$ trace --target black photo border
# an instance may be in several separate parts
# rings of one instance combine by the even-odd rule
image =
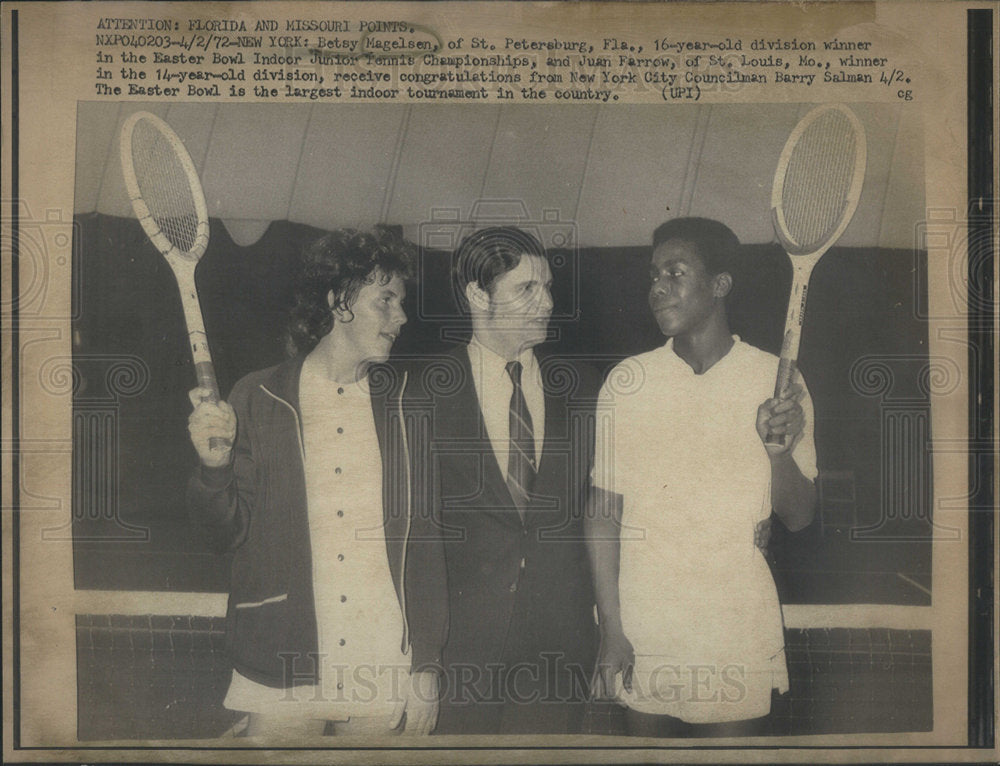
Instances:
[[[995,345],[994,327],[996,304],[993,292],[995,213],[994,167],[995,131],[993,108],[996,92],[993,46],[994,8],[967,10],[968,118],[968,195],[969,289],[980,290],[976,300],[969,302],[969,505],[969,713],[968,742],[964,748],[941,745],[913,746],[913,750],[993,749],[995,742],[994,572],[996,508],[993,468],[997,450],[994,439]],[[12,111],[9,128],[11,193],[9,231],[11,246],[9,281],[12,296],[9,323],[12,350],[10,368],[11,433],[4,443],[9,444],[11,475],[12,655],[10,665],[12,676],[12,752],[119,751],[241,751],[249,748],[225,747],[106,745],[61,747],[21,746],[20,578],[20,444],[19,227],[19,78],[18,9],[10,10],[10,75],[0,87],[7,87]],[[463,751],[498,750],[518,751],[579,750],[578,746],[440,746],[422,747],[312,747],[270,748],[266,750]],[[899,750],[906,745],[829,747],[795,745],[783,746],[777,743],[757,746],[706,746],[697,750],[859,750]],[[603,751],[660,750],[692,750],[683,746],[607,745],[597,748]]]

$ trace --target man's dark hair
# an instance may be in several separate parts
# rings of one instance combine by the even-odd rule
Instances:
[[[392,227],[378,226],[371,233],[345,229],[329,232],[306,246],[301,255],[289,330],[290,338],[298,352],[307,353],[333,328],[334,318],[327,296],[332,290],[334,297],[334,309],[350,313],[350,307],[363,285],[373,283],[378,277],[384,285],[395,275],[409,280],[413,273],[414,249]]]
[[[684,217],[670,220],[660,225],[653,233],[653,250],[669,240],[680,240],[690,243],[695,247],[709,274],[714,275],[729,271],[733,260],[739,247],[739,240],[727,226],[716,220],[696,217]]]
[[[480,230],[464,238],[455,253],[453,267],[453,277],[461,309],[467,309],[466,288],[470,283],[474,283],[491,294],[496,280],[504,274],[516,268],[524,254],[546,258],[546,252],[540,241],[534,235],[512,226],[497,226]]]

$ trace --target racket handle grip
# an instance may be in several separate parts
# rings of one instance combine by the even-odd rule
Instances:
[[[788,357],[780,357],[774,392],[774,398],[779,398],[791,384],[796,372],[796,360]]]
[[[779,365],[774,392],[774,398],[779,398],[789,386],[794,378],[796,367],[796,360],[783,356],[779,359]],[[783,446],[785,442],[784,434],[776,434],[768,433],[765,439],[766,444]]]
[[[220,402],[220,397],[216,377],[214,371],[214,367],[210,361],[200,361],[195,364],[195,371],[199,387],[206,389],[210,392],[204,400],[214,403]],[[232,441],[221,437],[211,437],[209,441],[209,446],[211,450],[220,449],[228,449],[232,447]]]

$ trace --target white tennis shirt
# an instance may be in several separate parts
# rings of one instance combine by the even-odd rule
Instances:
[[[659,349],[625,360],[612,371],[600,392],[593,478],[595,485],[623,496],[619,586],[623,628],[637,655],[632,693],[619,695],[633,709],[699,722],[739,720],[767,714],[772,687],[787,690],[781,608],[766,560],[754,543],[755,526],[771,513],[769,460],[755,426],[758,406],[773,395],[778,358],[734,338],[734,346],[716,364],[699,376],[673,351],[672,340]],[[802,401],[806,430],[792,454],[806,478],[816,477],[813,406],[807,392]]]
[[[303,434],[314,595],[320,653],[320,686],[298,686],[291,692],[256,684],[235,671],[224,706],[235,710],[342,721],[350,717],[391,716],[395,704],[405,692],[411,662],[401,649],[403,619],[388,563],[383,521],[382,462],[366,379],[352,385],[330,381],[308,357],[302,368],[299,392]]]

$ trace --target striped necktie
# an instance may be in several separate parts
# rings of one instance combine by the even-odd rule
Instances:
[[[532,422],[521,384],[522,365],[519,361],[507,362],[506,369],[513,383],[513,388],[509,408],[509,432],[510,446],[507,475],[507,484],[523,521],[536,475],[534,438]]]

